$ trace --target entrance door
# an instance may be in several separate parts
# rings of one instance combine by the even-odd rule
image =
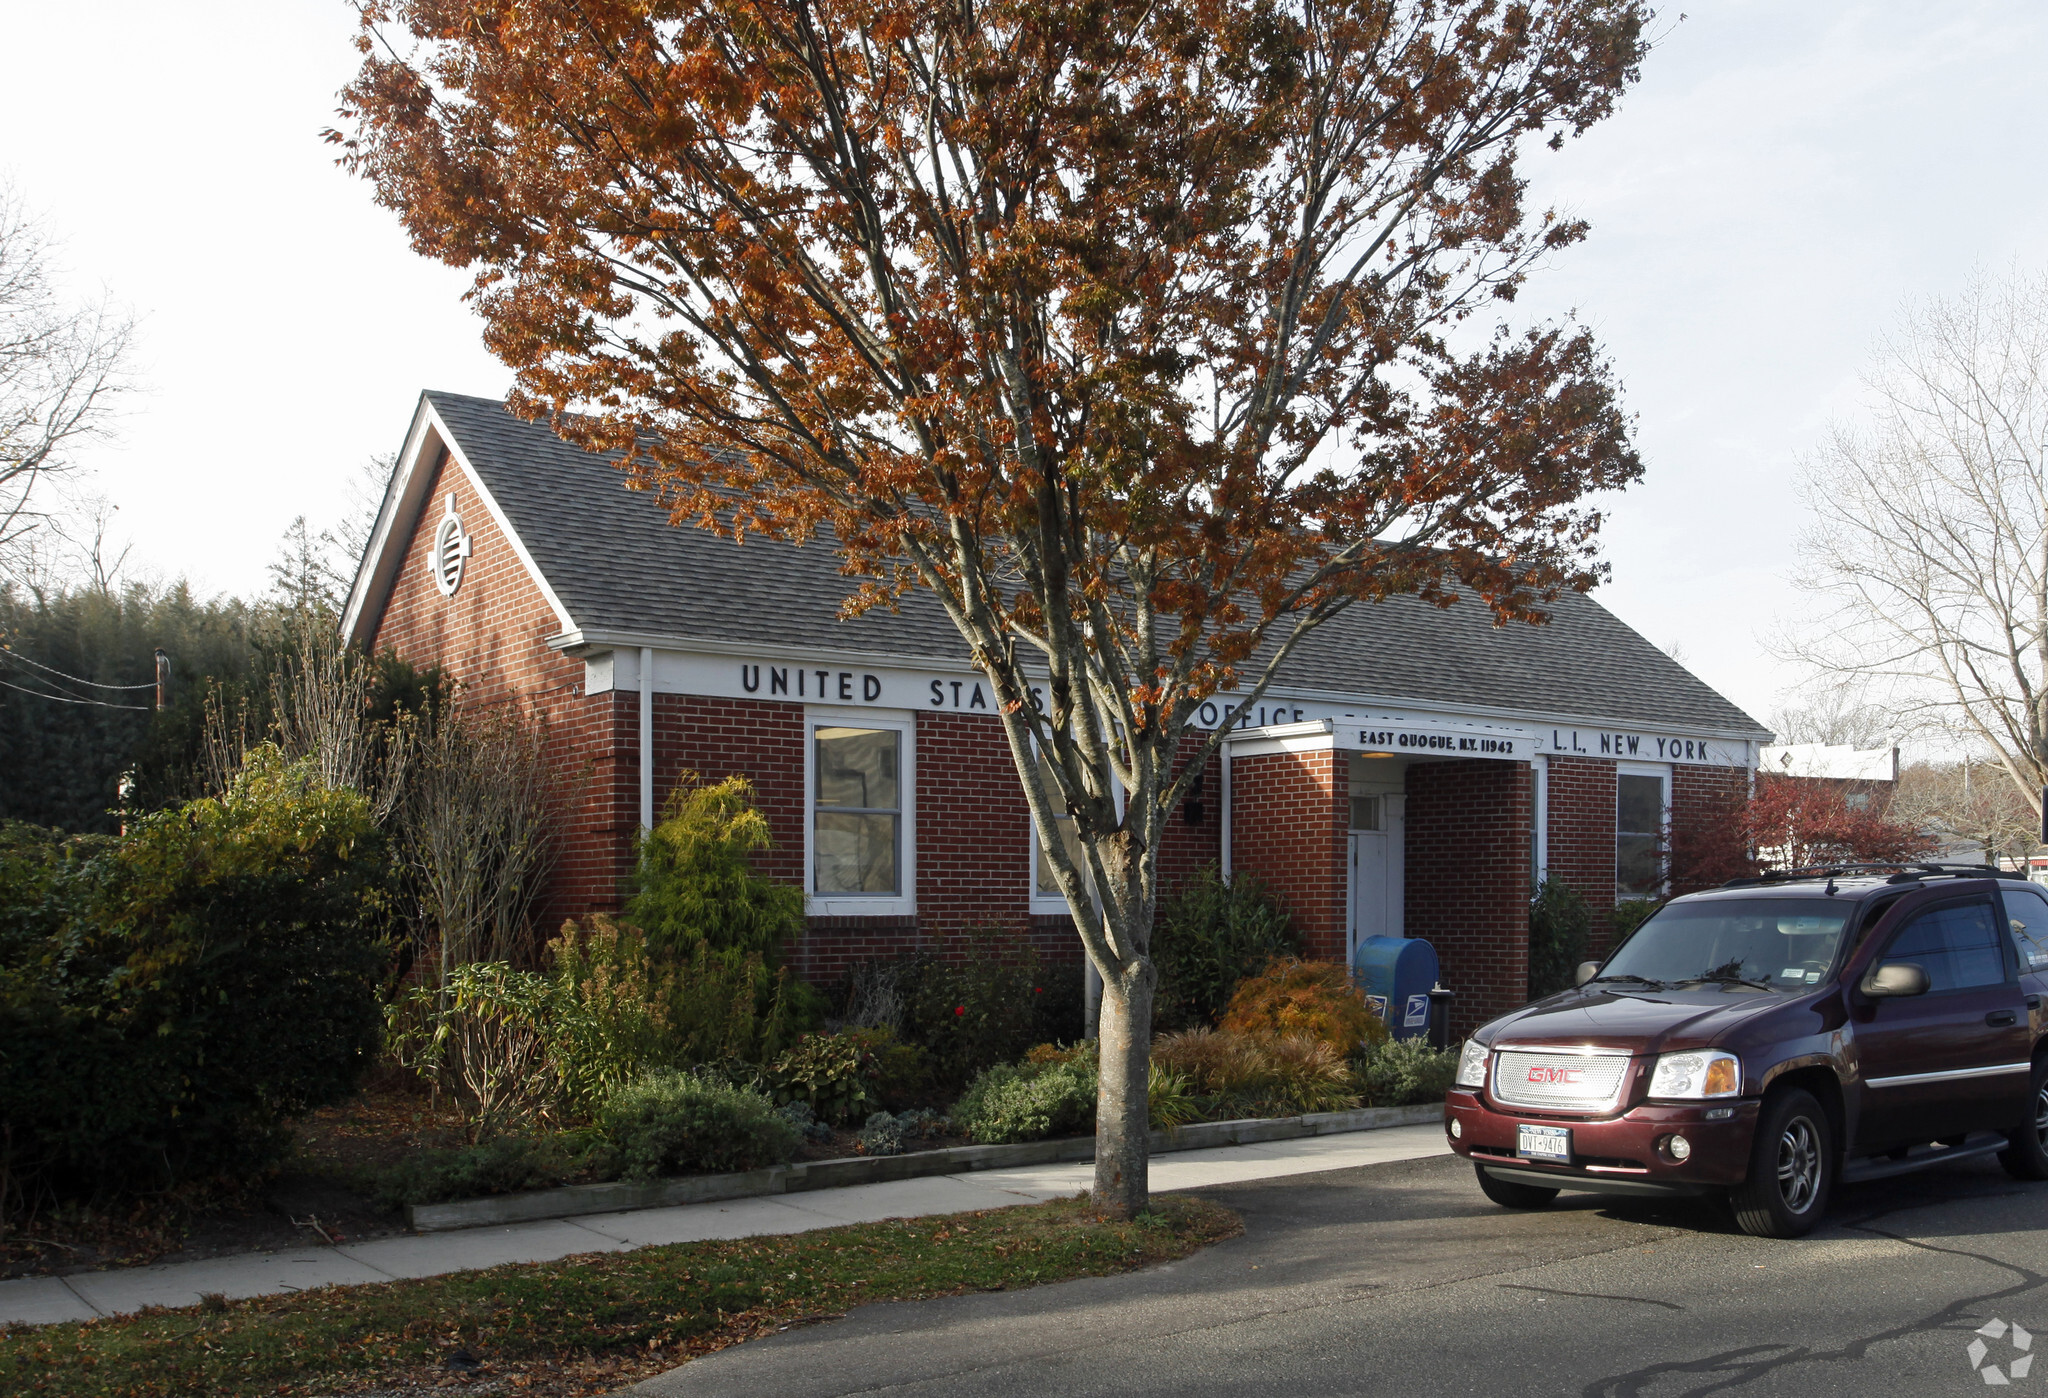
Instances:
[[[1403,795],[1383,792],[1353,794],[1349,843],[1349,912],[1347,936],[1347,962],[1362,938],[1373,936],[1404,936]]]

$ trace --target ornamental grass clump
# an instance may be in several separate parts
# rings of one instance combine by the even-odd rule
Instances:
[[[1200,1105],[1202,1116],[1212,1119],[1288,1115],[1349,1109],[1358,1105],[1358,1091],[1346,1061],[1325,1043],[1308,1037],[1198,1029],[1161,1037],[1155,1042],[1152,1061],[1154,1074],[1171,1074],[1187,1083],[1187,1096]]]
[[[1261,974],[1239,983],[1217,1027],[1238,1033],[1278,1037],[1305,1036],[1328,1045],[1341,1060],[1364,1045],[1385,1042],[1389,1033],[1341,964],[1276,957]]]

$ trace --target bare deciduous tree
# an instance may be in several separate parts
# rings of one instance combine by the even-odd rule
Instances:
[[[535,899],[555,856],[551,832],[558,810],[558,780],[545,758],[546,732],[542,720],[509,704],[427,715],[408,723],[402,840],[424,904],[422,922],[438,944],[438,973],[443,986],[453,968],[471,961],[508,961],[519,955]]]
[[[1863,683],[1897,726],[1943,735],[1956,749],[1986,753],[2030,809],[2038,812],[2040,787],[2048,780],[2048,476],[2043,473],[2048,437],[2048,275],[2013,274],[1998,282],[1978,279],[1961,296],[1915,305],[1881,348],[1867,380],[1873,399],[1867,422],[1837,427],[1826,447],[1807,464],[1803,489],[1815,519],[1801,543],[1804,566],[1797,586],[1817,604],[1792,650],[1832,682]]]
[[[48,515],[48,503],[39,487],[75,469],[74,449],[107,430],[114,403],[126,387],[124,371],[133,326],[106,301],[69,306],[54,287],[49,243],[14,191],[0,187],[0,575],[23,564],[28,542]]]
[[[1892,820],[1922,829],[1942,842],[1941,857],[1972,857],[1962,846],[1980,847],[1987,861],[2009,860],[2026,856],[2038,842],[2037,813],[2002,768],[1974,762],[1914,763],[1901,771],[1887,813]]]
[[[1883,707],[1870,702],[1862,685],[1831,683],[1820,685],[1799,696],[1804,702],[1782,704],[1767,720],[1779,744],[1817,744],[1844,745],[1863,750],[1889,746],[1893,740],[1893,721]]]

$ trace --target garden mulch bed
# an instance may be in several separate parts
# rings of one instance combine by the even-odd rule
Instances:
[[[271,1178],[237,1189],[214,1187],[126,1202],[114,1211],[74,1209],[46,1212],[0,1231],[0,1279],[172,1262],[364,1240],[408,1231],[403,1210],[383,1207],[370,1196],[362,1181],[419,1150],[458,1146],[466,1142],[461,1114],[406,1083],[374,1082],[345,1103],[318,1111],[300,1123],[293,1153]],[[830,1141],[805,1141],[798,1159],[821,1160],[857,1156],[857,1132],[837,1131]],[[909,1145],[908,1149],[933,1149],[967,1143],[963,1136],[937,1136]]]

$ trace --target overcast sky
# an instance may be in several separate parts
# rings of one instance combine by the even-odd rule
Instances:
[[[1761,718],[1796,680],[1761,644],[1796,603],[1784,585],[1801,521],[1795,468],[1832,419],[1855,415],[1868,348],[1908,298],[1952,293],[1975,271],[2048,265],[2048,7],[2025,0],[1971,4],[1711,0],[1663,15],[1643,79],[1611,121],[1532,166],[1538,197],[1592,221],[1592,238],[1539,277],[1522,303],[1546,315],[1575,311],[1600,333],[1626,384],[1649,474],[1615,504],[1606,537],[1614,581],[1598,594],[1611,609]],[[417,259],[363,185],[340,174],[319,137],[355,64],[352,9],[338,0],[222,0],[201,10],[138,0],[0,0],[9,78],[0,87],[0,170],[45,218],[81,291],[104,288],[139,316],[143,383],[115,441],[87,458],[142,569],[215,591],[256,592],[293,516],[330,521],[359,462],[396,448],[421,388],[500,395],[510,376],[481,349],[459,272]]]

